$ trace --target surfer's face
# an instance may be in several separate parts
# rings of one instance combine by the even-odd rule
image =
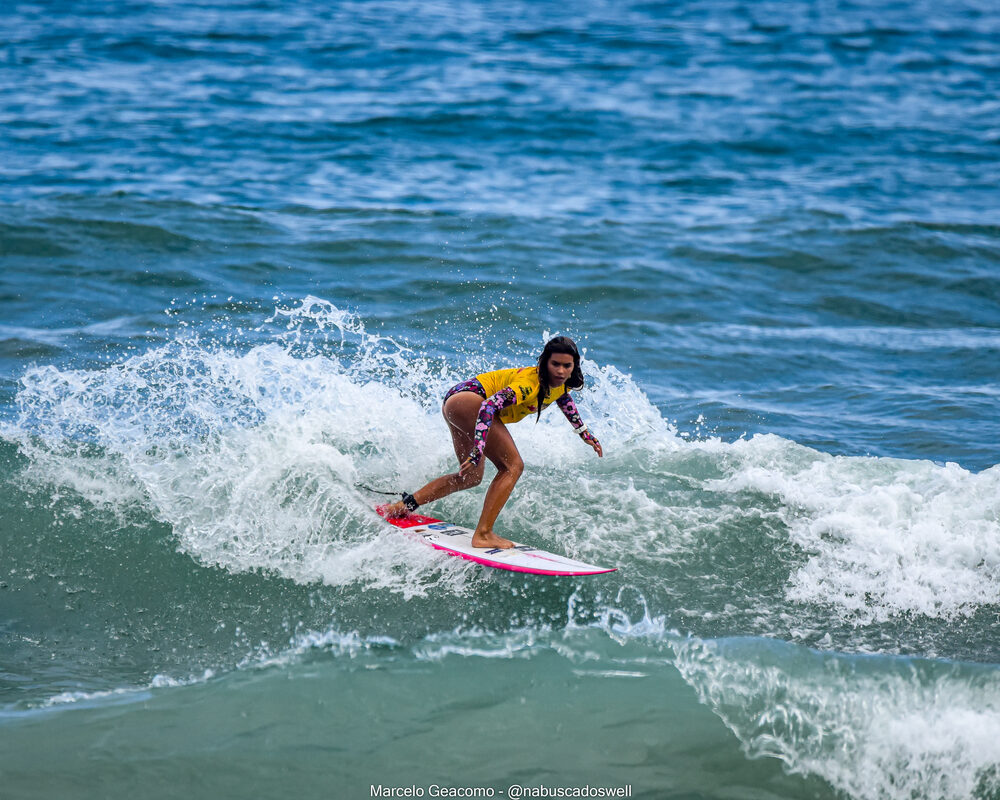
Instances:
[[[565,383],[573,371],[574,365],[574,359],[572,355],[556,353],[551,355],[547,364],[547,370],[549,377],[551,386],[559,386]]]

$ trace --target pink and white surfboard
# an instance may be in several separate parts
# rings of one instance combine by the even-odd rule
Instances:
[[[405,517],[385,520],[408,535],[438,550],[493,568],[538,575],[579,576],[593,575],[612,572],[618,569],[591,565],[529,546],[515,543],[515,547],[508,549],[489,549],[473,547],[471,543],[473,530],[417,514],[410,514]],[[377,507],[376,512],[385,519],[381,507]]]

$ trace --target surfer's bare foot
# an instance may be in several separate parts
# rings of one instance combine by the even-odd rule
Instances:
[[[397,502],[384,505],[380,509],[386,519],[394,519],[407,516],[408,511],[405,505],[402,501],[397,501]]]
[[[506,549],[514,547],[514,542],[498,536],[491,531],[487,532],[482,532],[476,531],[473,535],[471,543],[473,547]]]

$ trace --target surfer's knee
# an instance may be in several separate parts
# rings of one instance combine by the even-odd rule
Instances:
[[[523,460],[519,457],[516,458],[508,463],[504,464],[503,469],[512,478],[516,481],[520,477],[524,470],[524,465]]]

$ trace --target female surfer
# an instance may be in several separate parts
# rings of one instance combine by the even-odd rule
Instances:
[[[485,466],[483,455],[495,465],[497,472],[487,491],[482,512],[472,539],[472,546],[488,548],[510,548],[514,543],[493,532],[493,525],[523,470],[523,462],[507,427],[533,413],[538,420],[542,411],[554,401],[584,441],[602,458],[602,447],[583,422],[568,390],[584,386],[578,349],[569,337],[558,336],[547,342],[536,366],[501,370],[485,373],[454,386],[444,397],[443,414],[449,426],[460,467],[458,472],[436,478],[412,494],[403,493],[402,500],[384,507],[381,512],[388,517],[398,517],[459,490],[469,489],[481,484]]]

